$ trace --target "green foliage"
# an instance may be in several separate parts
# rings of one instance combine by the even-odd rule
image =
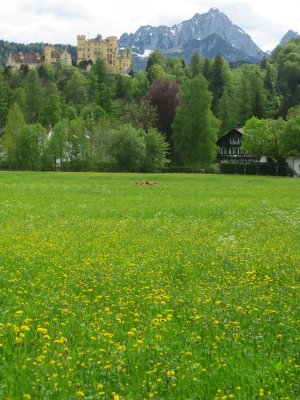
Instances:
[[[12,169],[16,167],[16,150],[18,139],[21,135],[22,131],[26,124],[24,116],[20,107],[17,103],[14,103],[9,110],[7,120],[5,127],[5,133],[3,138],[4,156],[7,160]]]
[[[77,112],[74,106],[67,104],[65,104],[63,108],[63,119],[71,121],[72,120],[77,119]]]
[[[154,50],[150,55],[147,60],[146,66],[145,68],[145,72],[150,83],[153,83],[156,79],[160,79],[165,77],[166,76],[165,67],[166,63],[166,59],[162,52],[158,50]]]
[[[89,104],[82,109],[80,113],[80,117],[84,122],[85,126],[90,130],[101,121],[102,121],[108,118],[108,115],[100,105],[93,104]]]
[[[54,125],[62,119],[62,109],[61,100],[59,94],[49,94],[44,100],[44,105],[42,109],[41,114],[40,120],[43,125],[46,126],[50,123]]]
[[[48,142],[45,154],[46,163],[46,169],[55,169],[60,168],[61,170],[65,170],[67,165],[68,157],[68,145],[67,141],[69,132],[69,121],[63,120],[57,123],[53,129],[52,135]]]
[[[163,136],[155,129],[149,129],[147,133],[141,129],[134,128],[130,125],[124,125],[116,131],[112,147],[112,154],[121,171],[142,172],[155,172],[160,171],[167,165],[168,161],[166,157],[168,149],[168,144]]]
[[[131,77],[120,75],[118,75],[116,79],[115,97],[118,99],[122,99],[129,102],[134,100],[134,85],[133,80]]]
[[[133,96],[136,102],[138,102],[143,98],[150,87],[150,84],[148,80],[145,72],[140,72],[136,74],[135,74],[133,78],[132,77]]]
[[[276,120],[257,119],[256,117],[252,117],[251,119],[246,122],[243,132],[244,132],[242,147],[242,150],[246,153],[259,157],[263,155],[270,157],[278,163],[282,154],[282,141],[284,137],[284,132],[286,124],[284,120],[280,118]]]
[[[294,117],[289,119],[286,123],[282,140],[282,152],[286,155],[291,155],[299,157],[300,155],[300,115],[298,114]]]
[[[73,120],[68,123],[67,144],[67,150],[68,168],[72,171],[86,171],[90,170],[91,161],[90,156],[90,138],[89,133],[85,125],[82,120]]]
[[[42,156],[44,151],[46,140],[46,132],[42,125],[38,124],[32,124],[24,126],[21,132],[17,137],[16,141],[15,158],[15,165],[16,169],[21,170],[42,170]]]
[[[107,65],[102,57],[98,57],[96,61],[92,66],[91,71],[88,76],[89,94],[90,101],[93,103],[98,104],[110,115],[114,115],[116,110],[113,101],[114,96],[115,98],[115,80],[113,80],[109,73]]]
[[[78,113],[87,103],[88,99],[88,92],[87,81],[85,77],[80,73],[76,70],[74,70],[71,76],[68,80],[65,88],[65,92],[67,101],[70,105],[74,106]]]
[[[148,130],[148,132],[144,134],[144,138],[146,146],[146,154],[142,169],[143,172],[159,172],[163,170],[169,162],[167,158],[168,148],[169,150],[169,145],[164,137],[157,130],[152,128]]]
[[[214,115],[218,115],[219,105],[220,100],[223,94],[225,87],[229,87],[229,76],[230,74],[228,65],[222,57],[219,54],[214,60],[211,69],[209,88],[213,95],[212,106],[212,110]]]
[[[268,138],[267,155],[269,156],[278,163],[283,155],[282,151],[281,150],[284,133],[286,122],[281,118],[276,119],[278,120],[270,120],[272,119],[267,120],[268,124]]]
[[[204,64],[204,59],[200,57],[198,52],[194,52],[192,55],[190,64],[188,68],[188,76],[191,78],[193,78],[200,74],[203,74]]]
[[[175,78],[177,82],[181,83],[185,80],[186,76],[186,72],[184,60],[180,58],[176,57],[172,57],[167,59],[165,69],[167,74],[171,77]]]
[[[237,122],[238,118],[236,110],[236,105],[234,99],[234,94],[229,92],[231,91],[226,87],[224,87],[223,93],[218,105],[218,111],[219,118],[221,122],[220,127],[220,136],[224,135],[232,129],[238,126]]]
[[[130,125],[123,125],[117,132],[113,143],[112,152],[113,156],[116,160],[121,170],[134,172],[137,171],[141,171],[146,155],[146,146],[143,134],[141,131],[134,128]]]
[[[158,118],[157,108],[150,104],[149,100],[143,99],[138,103],[134,102],[130,103],[126,103],[124,106],[122,121],[125,123],[131,124],[134,128],[141,129],[147,131],[151,128],[153,128],[156,126]]]
[[[1,128],[5,125],[9,107],[9,103],[10,93],[11,91],[9,86],[5,80],[3,70],[0,66],[0,128]]]
[[[268,132],[268,124],[266,120],[261,120],[255,117],[253,117],[247,121],[243,129],[243,134],[242,151],[250,155],[260,157],[266,154],[267,150],[268,140],[267,142]]]
[[[45,83],[54,82],[55,82],[56,76],[56,74],[54,66],[48,64],[43,62],[40,65],[37,69],[38,73],[40,77]]]
[[[36,70],[32,70],[28,72],[28,73],[24,81],[24,85],[26,100],[25,106],[26,114],[26,118],[27,122],[32,123],[41,122],[41,116],[43,111],[45,96],[45,90],[43,86],[40,78]]]
[[[271,60],[277,67],[278,73],[278,85],[279,93],[282,97],[282,103],[280,109],[280,114],[284,117],[287,113],[289,108],[300,103],[300,38],[298,37],[288,42],[284,47],[278,47],[272,55]]]
[[[94,125],[89,133],[90,137],[91,158],[92,162],[92,168],[96,170],[103,170],[103,165],[108,166],[108,171],[114,160],[112,147],[115,139],[115,130],[109,120],[102,120],[102,121]]]
[[[194,78],[185,82],[181,87],[178,96],[180,103],[176,110],[176,114],[173,126],[174,132],[173,137],[175,149],[181,162],[185,165],[191,165],[195,167],[207,168],[214,160],[216,155],[216,149],[215,144],[219,125],[217,120],[213,115],[210,108],[212,97],[208,90],[208,85],[206,80],[203,76],[199,75]]]
[[[237,83],[235,95],[236,101],[237,117],[238,125],[240,126],[244,125],[247,120],[254,116],[261,118],[265,117],[265,114],[267,106],[267,102],[266,93],[264,87],[264,81],[265,73],[259,66],[253,65],[245,65],[241,69],[234,70],[234,78]]]

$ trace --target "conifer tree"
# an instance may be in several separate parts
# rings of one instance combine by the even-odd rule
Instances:
[[[173,138],[175,150],[178,155],[180,160],[183,165],[190,165],[195,169],[199,167],[204,168],[208,167],[214,160],[216,155],[216,146],[215,144],[219,125],[218,121],[213,115],[210,108],[211,106],[212,96],[208,89],[208,84],[206,80],[201,74],[194,78],[185,82],[182,86],[178,94],[180,104],[177,108],[173,127],[174,131]]]

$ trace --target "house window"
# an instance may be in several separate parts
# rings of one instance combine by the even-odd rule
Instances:
[[[240,145],[241,143],[241,138],[239,137],[231,137],[230,140],[230,144],[233,145]]]

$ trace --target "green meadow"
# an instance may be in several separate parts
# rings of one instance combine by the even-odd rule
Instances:
[[[11,400],[37,399],[46,400],[98,399],[115,400],[161,399],[168,400],[213,400],[242,399],[295,400],[300,398],[299,367],[299,348],[300,179],[219,175],[58,173],[0,172],[0,399]]]

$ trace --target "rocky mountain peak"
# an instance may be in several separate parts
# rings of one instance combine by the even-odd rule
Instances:
[[[280,42],[280,46],[283,46],[288,42],[298,36],[300,35],[296,32],[292,30],[289,30],[282,38]]]
[[[152,51],[156,49],[160,50],[167,55],[173,55],[182,56],[188,62],[193,52],[202,49],[201,54],[209,57],[205,49],[209,48],[209,40],[213,40],[213,45],[226,60],[233,61],[244,61],[259,62],[265,55],[245,32],[231,21],[227,16],[216,8],[211,8],[208,12],[201,14],[196,13],[191,19],[182,22],[171,27],[163,26],[153,27],[148,25],[140,27],[135,33],[125,34],[121,35],[119,43],[121,48],[130,47],[135,56],[140,58]],[[205,41],[205,45],[201,45],[200,41]]]

